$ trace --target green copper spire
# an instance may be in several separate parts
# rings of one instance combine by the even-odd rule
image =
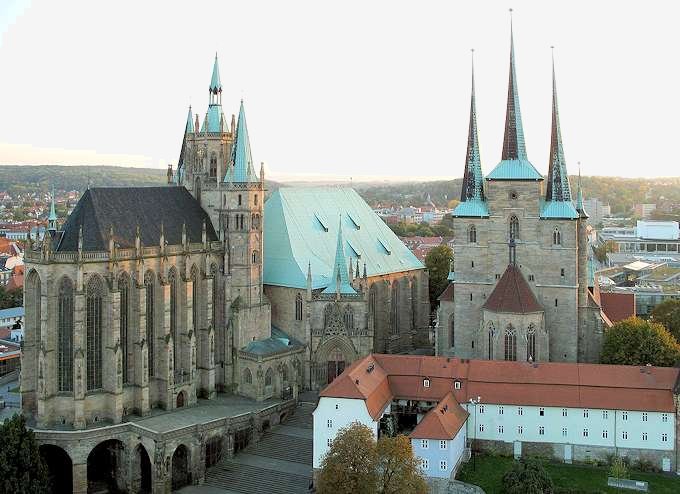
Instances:
[[[323,290],[323,293],[334,293],[338,292],[341,294],[355,294],[356,292],[350,284],[348,270],[345,264],[344,239],[342,229],[342,214],[340,217],[338,230],[336,252],[331,280],[327,288]]]
[[[242,100],[239,112],[235,141],[232,148],[231,164],[228,168],[224,181],[236,183],[257,182],[259,181],[254,170],[244,108]]]
[[[185,130],[186,133],[193,133],[194,131],[194,124],[193,120],[192,109],[190,105],[189,107],[187,119]]]
[[[56,232],[57,228],[57,217],[55,207],[55,193],[54,188],[52,190],[50,212],[48,218],[48,230]]]
[[[546,189],[546,201],[553,201],[566,202],[572,200],[571,191],[566,166],[566,161],[564,156],[559,116],[554,63],[554,57],[553,55],[552,68],[552,88],[553,92],[552,99],[552,120],[551,143],[549,157],[548,183]]]
[[[216,52],[214,63],[211,80],[210,87],[210,93],[216,94],[222,91],[222,88],[220,78],[218,61],[218,57]]]
[[[514,42],[514,38],[511,18],[511,36],[510,59],[509,81],[504,139],[502,155],[502,160],[527,159],[523,130],[517,84],[515,65]]]
[[[465,167],[461,197],[461,202],[472,200],[484,201],[483,179],[481,167],[476,112],[475,90],[474,69],[474,60],[472,66],[471,93],[469,130]]]

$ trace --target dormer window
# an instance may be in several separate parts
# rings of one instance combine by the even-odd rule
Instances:
[[[429,388],[430,386],[430,380],[426,378],[426,379],[423,380],[423,387],[425,388]]]
[[[461,382],[459,381],[455,381],[454,384],[454,389],[459,390],[461,389]]]

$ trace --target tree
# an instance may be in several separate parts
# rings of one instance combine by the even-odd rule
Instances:
[[[394,437],[383,436],[376,442],[370,429],[361,423],[355,422],[339,431],[329,450],[322,460],[316,491],[320,494],[427,494],[428,487],[421,473],[417,459],[413,455],[409,439],[402,435]]]
[[[377,452],[378,492],[382,494],[396,494],[400,493],[419,494],[427,494],[428,486],[420,471],[418,460],[414,457],[409,439],[402,434],[395,437],[382,436],[377,443]]]
[[[448,283],[448,276],[450,269],[450,265],[453,258],[453,251],[448,245],[442,244],[431,249],[427,254],[425,260],[425,264],[429,274],[429,294],[430,302],[433,303],[446,287]]]
[[[372,431],[366,426],[355,421],[347,427],[340,430],[327,453],[323,458],[317,484],[317,493],[322,494],[374,494],[377,483],[376,467],[377,463],[376,446]]]
[[[23,304],[23,290],[19,288],[12,290],[7,290],[5,286],[0,286],[0,309],[4,309],[16,307],[21,307]]]
[[[16,414],[0,425],[0,436],[2,440],[0,444],[0,492],[11,492],[19,494],[46,494],[50,492],[48,470],[39,453],[38,445],[35,439],[33,431],[26,429],[24,416]]]
[[[515,461],[511,469],[504,474],[502,480],[503,488],[503,492],[507,494],[552,494],[554,489],[552,480],[539,461],[535,459],[520,459],[519,461]]]
[[[671,300],[669,299],[656,306],[651,313],[651,320],[661,324],[671,333],[677,342],[680,342],[680,300]]]
[[[601,362],[606,364],[629,365],[643,365],[650,364],[656,366],[674,366],[680,359],[680,346],[669,332],[661,324],[632,317],[616,323],[606,331],[602,351]]]
[[[619,456],[615,456],[612,461],[609,473],[610,476],[616,478],[621,479],[625,479],[629,478],[628,467],[626,463],[623,458]]]
[[[608,240],[602,244],[598,246],[593,248],[593,251],[596,258],[600,263],[604,263],[606,260],[607,253],[618,252],[618,246],[613,240]]]

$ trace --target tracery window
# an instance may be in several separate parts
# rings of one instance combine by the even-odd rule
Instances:
[[[198,316],[199,318],[199,299],[200,301],[199,292],[199,279],[197,270],[194,265],[191,272],[192,290],[192,317],[193,329],[197,330],[199,326]]]
[[[354,328],[354,312],[351,306],[347,305],[346,305],[344,310],[343,317],[345,326],[349,332],[351,330]]]
[[[451,315],[449,319],[450,335],[450,345],[451,347],[455,347],[455,319],[454,315]]]
[[[529,325],[527,332],[527,361],[531,360],[534,361],[536,360],[536,335],[535,326],[533,323]]]
[[[170,334],[172,335],[173,343],[173,368],[177,370],[179,361],[178,354],[179,347],[178,343],[177,320],[177,312],[178,308],[177,297],[177,283],[178,283],[176,271],[173,266],[170,271],[168,278],[168,280],[170,287]]]
[[[512,215],[510,218],[509,225],[509,232],[510,238],[514,238],[516,240],[520,238],[519,220],[518,219],[516,215]]]
[[[210,177],[216,177],[217,173],[217,157],[215,153],[212,153],[210,159]]]
[[[86,338],[87,360],[87,390],[90,391],[102,388],[102,328],[103,318],[102,309],[103,289],[101,280],[97,277],[92,277],[89,281],[87,286],[86,305]]]
[[[26,307],[26,319],[27,333],[29,328],[33,335],[32,340],[35,345],[36,367],[37,369],[37,359],[40,351],[41,341],[41,281],[37,272],[32,269],[26,280],[26,292],[27,298],[25,299]],[[28,303],[30,299],[30,304]]]
[[[124,384],[129,384],[128,360],[129,312],[130,310],[129,305],[130,287],[129,276],[124,272],[119,279],[118,284],[120,299],[119,321],[120,335],[120,343],[122,354],[122,379]]]
[[[296,294],[295,303],[295,320],[300,321],[302,320],[302,295],[299,293]]]
[[[399,281],[395,280],[392,284],[392,299],[391,303],[392,315],[392,334],[399,334],[400,330],[399,291]]]
[[[553,232],[553,245],[561,245],[561,233],[557,226],[555,228]]]
[[[469,243],[476,243],[477,241],[477,236],[476,227],[473,225],[471,225],[468,230],[468,239]]]
[[[488,328],[488,359],[493,361],[494,355],[493,349],[494,343],[493,341],[495,329],[493,323],[489,321]]]
[[[504,338],[504,356],[505,360],[511,361],[515,361],[517,356],[516,353],[516,332],[512,325],[508,325],[505,331]]]
[[[153,272],[147,271],[144,276],[145,292],[145,315],[147,347],[148,352],[147,353],[148,373],[149,377],[154,375],[154,338],[155,334],[154,321],[154,280],[155,278]]]
[[[376,307],[377,289],[377,284],[372,284],[369,291],[369,313],[375,325],[376,311]]]
[[[272,386],[273,382],[273,371],[271,367],[269,367],[266,372],[265,375],[265,386]]]
[[[247,368],[245,368],[243,372],[243,376],[242,380],[244,384],[252,384],[252,375],[251,371]]]
[[[58,349],[58,390],[64,392],[69,392],[73,391],[73,331],[74,293],[72,281],[68,277],[64,277],[61,281],[58,294],[58,339],[57,343]]]

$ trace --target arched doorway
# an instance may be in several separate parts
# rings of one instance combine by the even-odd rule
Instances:
[[[71,459],[66,451],[57,446],[47,444],[39,446],[39,452],[48,469],[52,492],[72,492],[73,488],[72,483],[72,463]]]
[[[177,395],[176,404],[176,408],[181,408],[185,406],[185,395],[184,391],[182,391]]]
[[[187,447],[183,445],[179,445],[173,454],[172,459],[172,490],[176,490],[190,484],[191,479],[189,469],[189,453]]]
[[[217,464],[221,460],[222,456],[222,437],[213,437],[208,440],[205,445],[205,464],[206,468],[211,467]]]
[[[152,488],[151,481],[151,463],[150,458],[145,448],[141,443],[135,448],[133,461],[131,465],[131,491],[139,493],[150,493]]]
[[[344,371],[346,363],[345,358],[343,354],[339,348],[334,348],[330,353],[327,362],[327,384],[329,384]]]
[[[126,468],[124,445],[121,441],[114,439],[110,439],[98,444],[90,453],[87,460],[88,493],[98,493],[103,492],[116,493],[125,491]]]

